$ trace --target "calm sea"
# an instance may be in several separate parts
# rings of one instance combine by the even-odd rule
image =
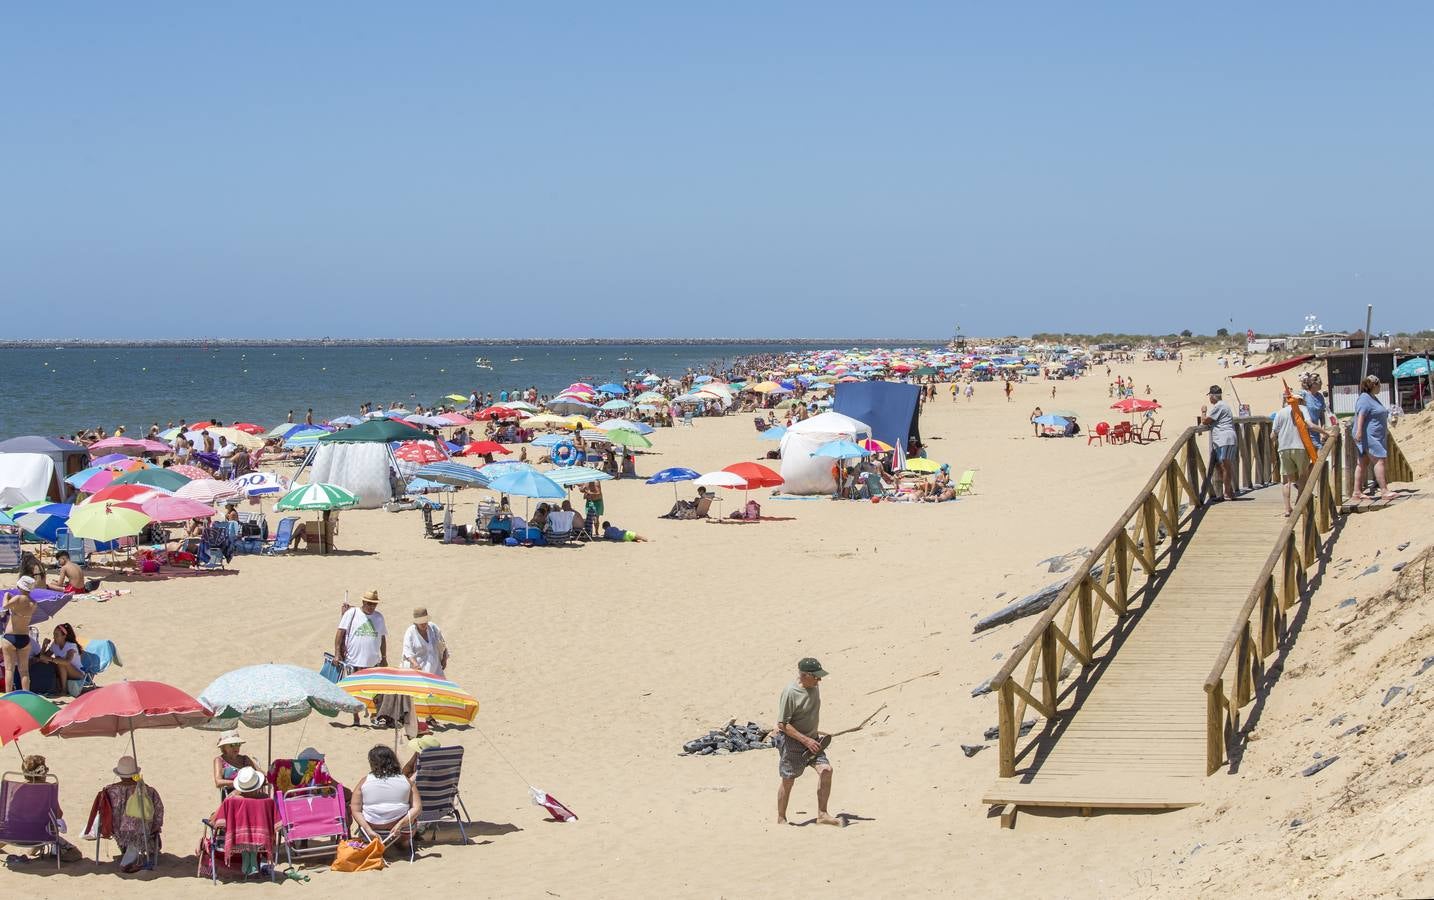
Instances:
[[[702,346],[678,345],[362,346],[124,348],[0,349],[0,439],[26,434],[69,434],[83,428],[126,426],[130,434],[143,434],[151,424],[210,419],[253,422],[270,428],[293,410],[297,422],[312,407],[316,420],[357,413],[361,402],[432,405],[446,394],[537,387],[540,393],[554,393],[576,380],[600,384],[646,368],[672,375],[749,355],[809,348],[734,343]],[[491,371],[475,365],[480,356],[491,361]]]

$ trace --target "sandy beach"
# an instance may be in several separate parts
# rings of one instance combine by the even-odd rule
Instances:
[[[474,846],[459,846],[451,826],[412,863],[358,876],[313,869],[306,896],[453,890],[481,897],[761,896],[796,886],[860,896],[959,896],[1015,890],[1029,895],[1086,897],[1175,895],[1412,896],[1434,892],[1430,841],[1416,812],[1428,805],[1431,742],[1419,736],[1432,697],[1413,673],[1434,642],[1428,608],[1389,610],[1335,629],[1345,597],[1377,598],[1394,584],[1390,554],[1412,561],[1429,546],[1427,495],[1347,521],[1332,554],[1339,561],[1322,583],[1237,774],[1212,777],[1202,806],[1163,814],[1023,815],[1015,831],[1002,831],[978,798],[996,776],[995,747],[981,733],[997,721],[993,698],[969,696],[1030,626],[1022,621],[973,636],[973,619],[1058,579],[1040,561],[1087,547],[1104,533],[1181,430],[1194,423],[1207,387],[1230,373],[1208,358],[1115,366],[1163,404],[1165,444],[1106,446],[1032,436],[1032,407],[1075,409],[1084,427],[1115,420],[1103,368],[1080,380],[1019,384],[1009,403],[996,384],[978,384],[974,399],[953,401],[944,385],[920,420],[930,457],[976,473],[974,494],[946,504],[766,501],[764,514],[789,519],[744,526],[658,519],[672,503],[672,487],[627,480],[606,483],[607,518],[652,542],[527,549],[446,545],[423,538],[419,512],[342,512],[337,554],[234,558],[229,571],[158,579],[124,577],[129,595],[104,603],[78,599],[62,615],[84,639],[113,639],[125,663],[101,679],[158,679],[197,694],[216,676],[245,664],[279,661],[317,668],[332,643],[342,601],[377,588],[394,648],[415,606],[426,606],[452,647],[448,676],[482,700],[474,728],[439,734],[467,749],[461,794],[477,825]],[[53,895],[160,896],[207,887],[193,877],[200,818],[213,811],[213,732],[138,732],[139,762],[166,804],[165,856],[157,871],[122,878],[89,862],[0,874],[7,885]],[[732,719],[773,723],[777,697],[803,656],[817,656],[832,675],[823,682],[823,731],[868,725],[833,742],[833,812],[848,820],[844,829],[813,826],[815,777],[799,779],[791,803],[796,828],[775,825],[776,754],[768,750],[717,757],[679,757],[682,743]],[[638,474],[677,464],[705,471],[764,454],[748,415],[659,430]],[[26,753],[44,752],[58,777],[72,837],[129,738],[54,739],[22,737]],[[314,717],[273,730],[276,757],[315,745],[341,782],[357,781],[368,748],[393,734]],[[1427,412],[1394,430],[1423,479],[1429,478],[1434,434]],[[542,786],[578,813],[579,822],[558,825],[528,801],[527,784]],[[1236,384],[1257,415],[1277,408],[1281,380]],[[1340,742],[1341,764],[1318,782],[1291,774]],[[1325,723],[1341,711],[1370,726],[1354,739]],[[1388,708],[1378,701],[1394,678],[1412,688]],[[246,729],[250,755],[265,756],[265,733]],[[457,494],[462,521],[485,490]],[[742,492],[725,491],[724,511],[736,508]],[[966,758],[960,743],[987,747]],[[1361,577],[1379,551],[1380,570]]]

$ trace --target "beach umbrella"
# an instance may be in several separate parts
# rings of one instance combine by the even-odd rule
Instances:
[[[34,692],[16,690],[0,695],[0,746],[16,740],[23,735],[43,728],[60,711],[60,707]]]
[[[759,440],[770,441],[780,441],[787,431],[786,427],[782,426],[772,426],[757,434]]]
[[[213,479],[213,475],[209,472],[197,466],[186,464],[180,464],[169,467],[168,471],[174,472],[183,476],[191,481],[194,480]]]
[[[1064,428],[1069,425],[1069,419],[1052,413],[1035,417],[1032,421],[1036,424],[1046,426],[1051,426]]]
[[[1140,412],[1157,409],[1161,405],[1156,401],[1133,397],[1127,397],[1112,404],[1110,408],[1129,413]]]
[[[472,424],[473,420],[459,413],[453,412],[440,414],[437,418],[445,422],[449,425],[459,426]]]
[[[653,445],[650,440],[644,436],[635,432],[624,429],[616,429],[605,432],[605,440],[615,445],[627,448],[649,448]]]
[[[536,438],[531,442],[532,446],[546,448],[550,448],[562,443],[566,443],[569,439],[567,436],[559,434],[545,434]]]
[[[357,417],[349,415],[343,415],[330,420],[330,425],[339,426],[355,426],[361,424],[363,420]]]
[[[471,723],[479,710],[479,700],[451,681],[420,670],[387,667],[361,670],[337,682],[337,687],[360,701],[372,711],[379,695],[401,695],[412,699],[416,717],[421,720],[429,718],[442,722],[462,725]]]
[[[619,429],[631,431],[644,435],[651,435],[655,429],[649,425],[624,419],[612,419],[599,424],[597,428],[602,431],[610,431]]]
[[[394,451],[394,457],[402,461],[424,464],[441,461],[448,459],[447,454],[430,442],[424,441],[409,441],[400,444]]]
[[[836,440],[825,443],[809,455],[813,457],[824,457],[842,460],[860,458],[870,455],[870,451],[850,441],[844,440]]]
[[[113,466],[91,466],[67,477],[65,481],[78,490],[85,493],[94,493],[106,487],[126,472]]]
[[[30,593],[31,598],[35,603],[35,608],[30,621],[31,625],[37,625],[54,617],[73,599],[74,595],[52,590],[40,588],[34,588]],[[18,594],[18,590],[7,588],[0,592],[0,599],[5,599]],[[8,618],[9,613],[0,613],[0,624]]]
[[[139,506],[141,511],[155,522],[176,522],[194,519],[209,518],[215,515],[215,510],[199,501],[178,496],[162,496],[152,497]]]
[[[314,670],[295,665],[269,663],[243,667],[220,675],[199,694],[198,700],[214,717],[196,726],[205,730],[226,731],[241,723],[252,728],[268,727],[269,731],[270,752],[272,759],[272,726],[293,723],[306,718],[312,711],[331,718],[342,712],[355,713],[363,709],[363,703]]]
[[[538,408],[527,401],[510,399],[503,405],[514,411],[522,413],[529,414],[537,412]]]
[[[776,472],[766,466],[753,462],[742,462],[727,466],[723,470],[737,475],[743,478],[745,489],[754,489],[779,486],[784,483],[784,479]]]
[[[479,456],[493,454],[510,455],[511,451],[501,444],[490,440],[473,441],[458,451],[455,455],[471,456],[475,455]]]
[[[88,448],[92,457],[109,452],[123,453],[129,455],[134,455],[148,452],[146,445],[147,441],[120,436],[103,439],[92,444]]]
[[[447,420],[437,416],[421,415],[408,415],[402,420],[410,424],[429,426],[441,428],[446,427],[450,424]]]
[[[258,435],[263,433],[262,427],[252,423],[235,423],[232,427],[237,430],[250,435]]]
[[[498,460],[475,469],[480,475],[488,483],[504,475],[524,471],[538,471],[536,467],[529,463],[518,460]]]
[[[471,399],[467,396],[454,393],[453,394],[445,395],[445,399],[451,400],[456,403],[467,403]]]
[[[560,415],[579,414],[583,412],[598,409],[595,404],[569,397],[555,398],[544,405],[547,409]]]
[[[57,530],[64,527],[72,511],[72,504],[56,503],[41,501],[16,506],[9,510],[9,516],[23,531],[50,543],[57,542]]]
[[[585,466],[577,465],[564,468],[556,468],[543,474],[556,483],[564,487],[598,481],[612,480],[613,476],[605,472]]]
[[[702,478],[701,473],[689,468],[681,467],[669,467],[659,471],[645,481],[649,484],[672,483],[675,500],[677,496],[676,483],[696,480]]]
[[[658,404],[666,402],[666,398],[663,394],[653,391],[646,391],[634,398],[634,402],[640,404]]]
[[[416,477],[453,487],[482,486],[487,482],[475,469],[469,466],[448,461],[430,463],[417,470]]]
[[[715,487],[746,488],[747,484],[746,479],[735,473],[721,470],[704,474],[693,481],[696,486]]]
[[[488,484],[489,489],[505,494],[542,499],[559,499],[565,497],[566,493],[563,487],[546,475],[535,470],[529,469],[500,475]]]
[[[597,426],[589,419],[581,415],[575,415],[577,414],[564,417],[564,424],[575,430],[580,429],[592,429]]]
[[[278,511],[299,510],[323,511],[342,509],[357,505],[359,499],[347,490],[335,485],[317,482],[297,486],[281,497],[276,506]]]
[[[148,468],[123,474],[114,480],[111,484],[131,484],[142,485],[159,488],[168,491],[174,491],[188,483],[191,479],[168,468]]]
[[[618,399],[613,399],[601,404],[600,409],[607,411],[614,411],[626,409],[632,407],[632,403],[626,400]]]
[[[482,409],[473,416],[473,420],[488,420],[518,418],[518,411],[510,407],[499,405],[495,405]]]
[[[283,446],[287,449],[314,447],[327,433],[321,430],[304,430],[293,434],[283,440]]]
[[[891,445],[873,438],[868,438],[859,443],[863,448],[874,453],[883,452],[892,452],[895,448]]]
[[[624,386],[614,383],[609,383],[601,385],[597,389],[598,392],[613,395],[626,395],[628,392]]]
[[[525,425],[531,427],[546,426],[568,426],[570,423],[565,419],[559,416],[545,413],[545,414],[534,416],[525,421]]]
[[[211,504],[239,497],[242,491],[232,482],[224,482],[211,479],[206,480],[193,480],[176,491],[174,496],[207,504]]]
[[[1399,364],[1393,371],[1393,377],[1407,379],[1424,377],[1429,375],[1431,371],[1431,364],[1428,358],[1411,358]]]
[[[77,509],[86,505],[97,504],[108,502],[122,502],[140,504],[154,495],[171,493],[166,490],[145,485],[127,484],[123,485],[112,485],[99,491],[77,504]]]
[[[929,473],[939,472],[943,464],[931,459],[922,457],[912,457],[907,460],[904,467],[906,471]]]
[[[3,510],[0,510],[0,526],[16,526],[16,521],[11,517],[9,513]]]
[[[75,507],[66,525],[73,536],[101,541],[110,541],[137,534],[153,520],[137,505],[112,501],[107,501],[97,504],[85,504]]]

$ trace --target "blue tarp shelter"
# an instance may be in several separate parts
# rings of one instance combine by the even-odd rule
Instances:
[[[870,427],[872,437],[894,446],[899,442],[908,449],[912,440],[919,440],[919,386],[911,384],[874,381],[837,384],[832,409],[836,412],[865,423]]]

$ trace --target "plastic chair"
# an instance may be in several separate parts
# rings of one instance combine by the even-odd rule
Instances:
[[[965,470],[962,475],[960,480],[955,487],[955,495],[971,494],[975,475],[975,470]]]
[[[1097,424],[1093,430],[1088,435],[1088,446],[1092,443],[1099,445],[1106,439],[1111,430],[1109,423],[1104,421]]]

